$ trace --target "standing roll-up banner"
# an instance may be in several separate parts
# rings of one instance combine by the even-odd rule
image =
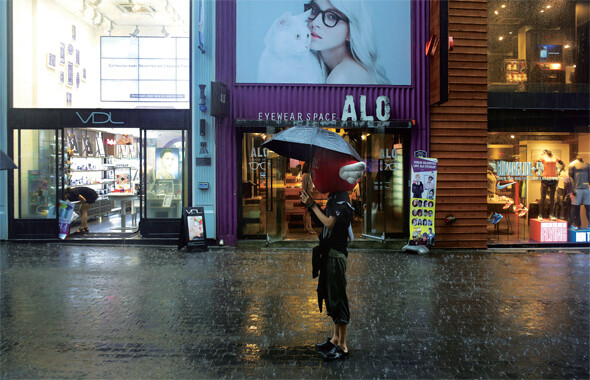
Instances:
[[[411,244],[432,247],[435,243],[435,216],[436,194],[437,170],[437,159],[433,158],[417,157],[411,157],[411,187],[410,210],[410,228]]]

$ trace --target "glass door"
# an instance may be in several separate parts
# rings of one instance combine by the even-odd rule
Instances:
[[[283,207],[285,158],[260,147],[267,137],[266,133],[244,133],[242,140],[241,191],[240,203],[241,217],[239,228],[240,235],[247,237],[264,238],[268,240],[281,240],[285,233],[283,219],[284,212]]]
[[[406,200],[404,181],[407,163],[406,163],[403,134],[397,133],[389,133],[384,130],[375,130],[363,133],[363,138],[366,142],[366,149],[365,154],[368,165],[362,186],[361,192],[365,194],[366,204],[364,212],[364,234],[374,237],[390,236],[404,233],[405,223]]]
[[[186,152],[188,133],[183,130],[142,130],[141,159],[142,164],[140,189],[142,205],[142,222],[139,228],[143,237],[176,237],[180,231],[180,220],[183,208],[188,206],[189,201],[188,190],[188,165],[186,157]]]

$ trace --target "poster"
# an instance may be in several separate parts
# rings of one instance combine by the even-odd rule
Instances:
[[[207,240],[205,221],[204,207],[187,207],[183,209],[183,214],[181,220],[181,228],[178,245],[178,250],[187,245],[189,250],[207,250],[207,245],[206,238]]]
[[[411,240],[414,244],[432,246],[435,244],[435,216],[436,194],[437,166],[437,159],[433,158],[425,158],[411,157],[411,176],[410,221],[410,232]]]
[[[412,58],[411,33],[411,0],[386,1],[380,0],[348,1],[336,0],[326,5],[326,1],[292,0],[275,1],[261,0],[238,0],[236,8],[236,83],[281,83],[411,85],[411,62]],[[349,61],[340,57],[351,57]]]
[[[156,171],[156,179],[179,179],[179,148],[156,148],[156,163],[155,167]]]

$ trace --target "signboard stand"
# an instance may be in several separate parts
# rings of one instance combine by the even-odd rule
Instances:
[[[181,221],[181,230],[179,235],[178,250],[186,246],[188,251],[208,251],[206,236],[205,220],[204,207],[187,207],[183,209]]]

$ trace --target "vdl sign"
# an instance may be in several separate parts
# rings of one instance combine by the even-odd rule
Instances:
[[[92,124],[104,124],[108,123],[115,124],[124,124],[124,122],[118,121],[113,121],[112,118],[111,112],[100,112],[96,111],[92,112],[85,118],[78,112],[75,113],[83,124],[88,124],[89,122]]]

